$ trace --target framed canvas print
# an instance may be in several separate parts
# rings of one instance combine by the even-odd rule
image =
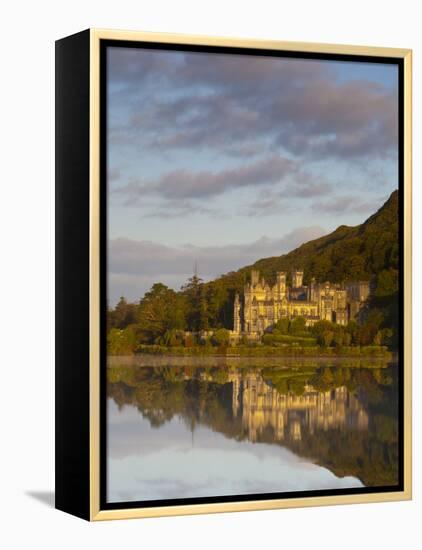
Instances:
[[[400,49],[231,39],[90,29],[56,42],[56,508],[86,519],[97,520],[411,499],[411,51]]]

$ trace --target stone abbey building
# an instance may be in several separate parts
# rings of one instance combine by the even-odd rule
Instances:
[[[236,294],[234,304],[234,324],[233,331],[234,335],[244,335],[250,338],[259,338],[269,328],[282,318],[293,319],[297,317],[303,317],[309,327],[319,320],[327,320],[344,326],[352,319],[359,320],[363,308],[370,293],[370,283],[366,281],[351,282],[341,285],[328,282],[318,284],[313,278],[309,285],[303,285],[303,270],[294,270],[291,275],[292,286],[287,286],[285,272],[277,272],[275,286],[270,286],[260,275],[258,270],[252,270],[250,282],[245,284],[243,296]]]

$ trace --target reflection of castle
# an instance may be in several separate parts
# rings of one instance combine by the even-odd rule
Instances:
[[[233,332],[238,335],[243,334],[252,337],[262,335],[267,328],[275,324],[279,319],[286,318],[304,317],[307,325],[311,325],[320,320],[328,320],[343,325],[347,324],[349,320],[357,317],[370,293],[370,282],[353,282],[343,285],[328,283],[316,283],[313,278],[308,286],[303,285],[303,271],[293,270],[292,275],[292,283],[291,287],[286,286],[286,272],[277,272],[275,285],[271,286],[259,275],[259,271],[251,270],[251,281],[245,285],[243,297],[236,295],[234,306],[234,323]]]
[[[326,430],[346,427],[358,430],[368,430],[368,417],[363,407],[356,397],[350,394],[344,386],[324,392],[319,392],[310,386],[306,386],[303,394],[299,396],[290,393],[282,394],[266,383],[258,373],[249,373],[245,376],[238,372],[231,372],[229,378],[233,385],[232,404],[234,418],[241,414],[243,428],[247,434],[250,441],[258,441],[261,434],[269,428],[273,431],[275,439],[279,441],[286,439],[300,440],[302,436],[302,430],[305,429],[312,434],[318,430]]]

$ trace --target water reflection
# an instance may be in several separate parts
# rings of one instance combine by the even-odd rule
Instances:
[[[292,361],[269,365],[233,364],[207,364],[200,360],[184,362],[167,358],[156,366],[153,359],[143,358],[143,365],[126,365],[122,359],[108,367],[108,500],[112,502],[124,501],[212,496],[367,486],[395,485],[398,481],[397,408],[397,367],[384,365],[351,367],[339,362],[327,366],[322,362],[301,364]]]
[[[258,441],[263,437],[263,433],[269,429],[273,432],[275,441],[281,441],[285,439],[302,440],[302,426],[312,434],[321,429],[326,430],[337,428],[346,428],[360,430],[368,430],[368,416],[358,398],[351,394],[344,385],[324,392],[318,391],[311,385],[305,384],[302,395],[296,395],[290,392],[283,394],[267,383],[258,372],[249,373],[244,377],[240,371],[229,374],[229,381],[233,383],[232,396],[233,402],[232,406],[234,419],[241,414],[243,431],[247,434],[249,440],[254,442]]]

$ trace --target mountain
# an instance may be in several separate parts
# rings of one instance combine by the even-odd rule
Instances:
[[[360,225],[352,227],[344,225],[340,226],[330,234],[303,244],[287,254],[258,260],[253,264],[222,276],[215,280],[205,284],[211,326],[223,325],[229,327],[232,322],[232,308],[234,293],[242,291],[245,282],[249,279],[251,269],[258,269],[268,282],[274,282],[276,271],[286,271],[289,281],[291,269],[304,269],[304,285],[313,277],[319,282],[327,281],[340,283],[348,281],[371,280],[375,282],[374,306],[387,307],[389,311],[388,316],[395,314],[390,309],[392,299],[396,304],[398,287],[399,251],[399,197],[397,189],[379,210]]]
[[[353,227],[342,225],[328,235],[308,242],[287,254],[277,257],[258,260],[252,267],[260,270],[263,275],[273,279],[276,271],[290,271],[294,268],[303,268],[305,273],[305,283],[313,276],[319,281],[341,282],[351,280],[368,280],[384,269],[398,269],[398,191],[394,191],[384,205],[361,225]]]

